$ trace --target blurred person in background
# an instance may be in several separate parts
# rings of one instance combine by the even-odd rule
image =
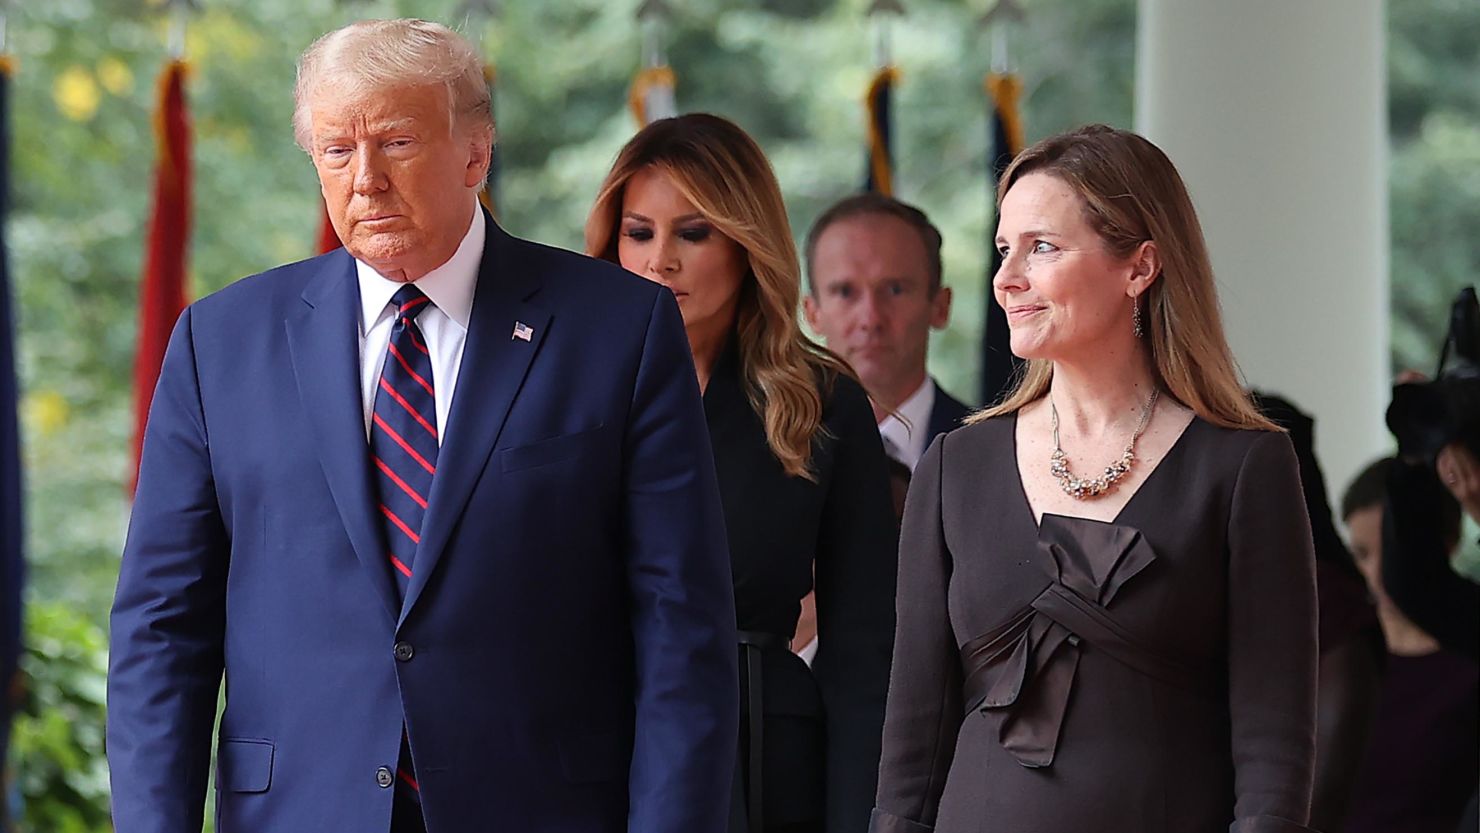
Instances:
[[[1366,467],[1346,490],[1341,505],[1356,561],[1375,600],[1387,648],[1383,680],[1374,721],[1342,831],[1346,833],[1453,833],[1475,789],[1480,770],[1476,755],[1480,747],[1480,669],[1472,657],[1452,649],[1414,622],[1392,599],[1385,585],[1386,563],[1395,557],[1384,530],[1395,505],[1405,514],[1399,523],[1409,547],[1432,546],[1433,553],[1452,554],[1458,542],[1461,526],[1460,505],[1432,476],[1422,477],[1394,458],[1383,458]]]
[[[1314,419],[1285,398],[1266,392],[1252,391],[1254,402],[1262,413],[1288,432],[1299,466],[1300,477],[1315,546],[1318,617],[1317,751],[1310,826],[1320,831],[1339,831],[1359,773],[1377,705],[1386,648],[1375,608],[1362,575],[1335,525],[1323,474],[1314,453]]]

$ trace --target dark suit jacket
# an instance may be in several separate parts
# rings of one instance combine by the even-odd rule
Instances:
[[[971,413],[972,409],[943,390],[937,381],[935,388],[935,394],[929,419],[929,429],[931,440],[937,436],[959,427],[964,419]]]
[[[108,728],[115,825],[119,833],[199,832],[217,690],[225,669],[226,705],[220,728],[217,813],[219,833],[388,830],[393,791],[377,785],[377,769],[396,765],[403,724],[409,735],[428,826],[439,833],[511,830],[710,832],[724,829],[737,730],[735,626],[723,521],[702,408],[683,326],[671,294],[604,263],[512,238],[489,221],[463,362],[405,604],[397,604],[375,517],[359,384],[358,291],[352,260],[343,250],[246,279],[190,306],[175,328],[155,397],[112,619]],[[516,320],[534,329],[530,342],[511,338]]]

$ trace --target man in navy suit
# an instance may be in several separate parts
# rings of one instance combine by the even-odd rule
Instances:
[[[803,306],[810,326],[825,338],[826,344],[850,363],[873,398],[876,418],[889,455],[911,471],[934,436],[957,427],[971,409],[944,391],[927,373],[926,362],[930,329],[944,329],[950,320],[951,290],[942,283],[941,234],[920,209],[881,194],[866,193],[843,199],[822,213],[809,232],[805,247],[809,287]]]
[[[108,742],[117,833],[199,833],[220,681],[227,681],[217,757],[217,829],[220,833],[572,831],[720,832],[726,825],[738,716],[733,600],[726,541],[700,396],[680,316],[670,292],[598,261],[512,238],[479,209],[476,196],[489,166],[493,129],[479,57],[466,41],[441,25],[405,20],[358,23],[322,37],[300,59],[294,130],[312,157],[342,250],[245,279],[189,307],[176,326],[155,395],[112,617]]]

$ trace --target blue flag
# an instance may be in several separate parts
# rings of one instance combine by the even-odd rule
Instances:
[[[868,137],[864,191],[892,197],[894,192],[894,174],[892,108],[892,96],[893,88],[898,79],[898,71],[890,65],[879,69],[871,81],[865,100],[868,118]]]
[[[1011,392],[1024,362],[1011,352],[1008,325],[1005,311],[996,303],[993,290],[993,281],[1002,261],[995,242],[997,231],[996,195],[999,182],[1015,156],[1024,149],[1023,129],[1018,105],[1022,87],[1017,75],[991,73],[983,83],[989,100],[988,134],[989,144],[988,170],[990,185],[987,199],[993,204],[993,219],[988,231],[989,269],[986,279],[984,297],[985,310],[982,344],[980,401],[989,406],[1001,401]]]
[[[14,319],[4,231],[9,199],[9,121],[8,102],[11,62],[0,55],[0,765],[6,760],[11,716],[11,699],[21,645],[21,607],[23,572],[22,545],[22,498]],[[7,822],[3,815],[4,796],[0,794],[0,829],[5,829]]]

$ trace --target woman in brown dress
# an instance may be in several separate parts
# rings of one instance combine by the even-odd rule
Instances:
[[[914,473],[901,540],[897,632],[873,830],[879,833],[1218,833],[1293,833],[1307,830],[1314,750],[1316,619],[1312,540],[1290,441],[1254,409],[1243,391],[1223,334],[1208,255],[1188,193],[1170,161],[1151,142],[1127,132],[1094,125],[1043,141],[1019,155],[1002,179],[995,296],[1008,314],[1013,352],[1031,361],[1022,382],[1004,402],[934,442]]]

